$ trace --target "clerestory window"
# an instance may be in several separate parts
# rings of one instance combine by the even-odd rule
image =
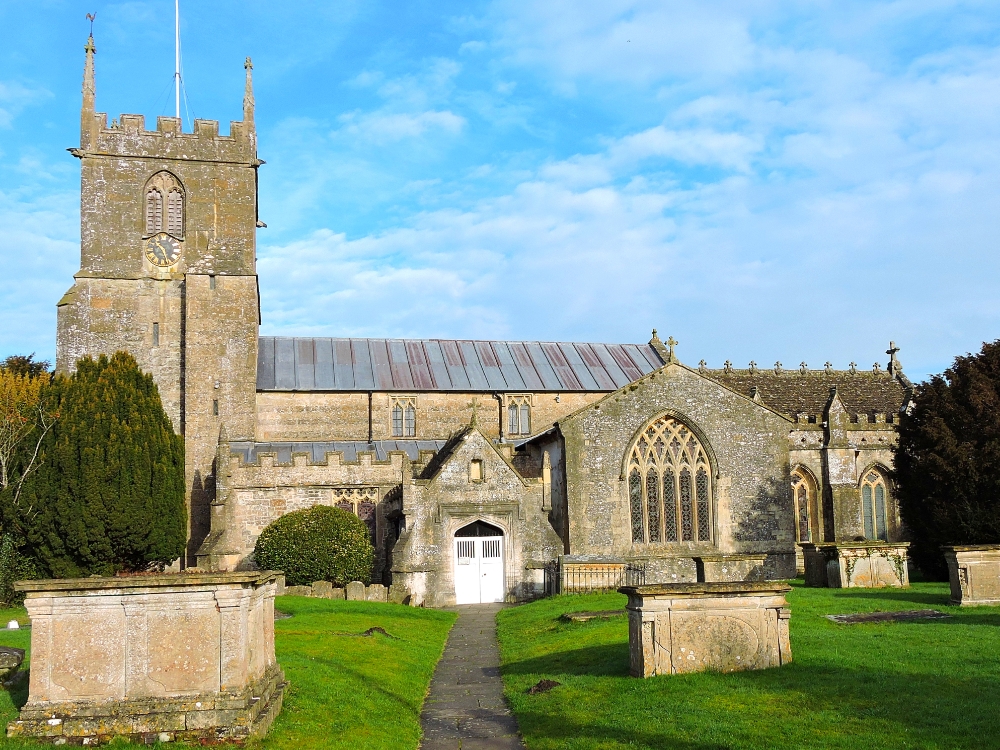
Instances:
[[[392,398],[392,435],[395,437],[414,437],[416,434],[416,409],[415,398],[411,397]]]
[[[685,424],[671,417],[663,416],[649,423],[630,450],[628,457],[627,479],[629,496],[632,539],[634,543],[713,542],[713,520],[712,479],[707,453],[698,439]]]
[[[531,434],[531,401],[529,395],[507,396],[507,411],[508,417],[507,434],[514,436]]]

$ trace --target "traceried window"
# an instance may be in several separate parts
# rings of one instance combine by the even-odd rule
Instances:
[[[411,397],[399,397],[392,400],[392,435],[395,437],[414,437],[416,434],[416,411],[415,398]]]
[[[685,424],[671,417],[663,416],[650,423],[630,450],[627,473],[632,539],[637,543],[711,542],[714,534],[711,470],[706,451],[698,439]]]
[[[797,468],[791,472],[791,480],[795,517],[795,533],[797,542],[815,542],[819,541],[817,489],[816,484],[811,475],[805,469]]]
[[[148,180],[145,189],[145,236],[150,236],[164,231],[180,239],[184,237],[184,194],[182,186],[176,178],[168,172],[163,171],[155,174]]]
[[[525,395],[507,396],[507,406],[508,422],[507,431],[508,435],[531,435],[531,411],[530,396]]]
[[[888,492],[885,478],[880,471],[874,469],[867,472],[861,481],[862,510],[865,539],[888,541],[887,516]]]

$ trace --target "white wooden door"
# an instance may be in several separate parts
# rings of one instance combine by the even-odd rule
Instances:
[[[503,548],[503,537],[466,537],[454,539],[455,581],[456,604],[466,604],[504,601]]]

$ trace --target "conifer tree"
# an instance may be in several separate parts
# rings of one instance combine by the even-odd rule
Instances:
[[[96,361],[88,357],[79,361],[72,377],[56,377],[49,387],[58,406],[59,419],[43,440],[43,464],[28,483],[17,513],[27,544],[39,564],[55,577],[108,574],[121,570],[141,570],[168,564],[184,552],[186,532],[183,439],[175,434],[163,408],[152,375],[142,373],[132,356],[120,351],[109,359],[103,355]]]
[[[947,574],[940,547],[944,545],[1000,543],[1000,345],[999,341],[984,344],[979,354],[957,357],[951,368],[916,387],[910,412],[901,421],[895,463],[901,514],[913,537],[910,553],[924,573],[937,578]]]

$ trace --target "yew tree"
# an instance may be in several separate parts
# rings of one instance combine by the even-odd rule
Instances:
[[[984,344],[980,353],[957,357],[949,369],[916,386],[911,407],[901,421],[895,461],[895,474],[901,514],[912,535],[911,555],[920,568],[930,577],[942,577],[947,573],[940,547],[948,545],[1000,543],[1000,345],[999,341]]]
[[[183,553],[186,539],[186,515],[184,495],[184,446],[163,409],[158,391],[151,375],[142,372],[132,356],[120,351],[111,357],[81,359],[72,377],[56,377],[47,388],[52,401],[57,405],[58,418],[41,443],[41,464],[23,488],[17,518],[34,559],[52,576],[65,577],[151,569],[169,564]]]

